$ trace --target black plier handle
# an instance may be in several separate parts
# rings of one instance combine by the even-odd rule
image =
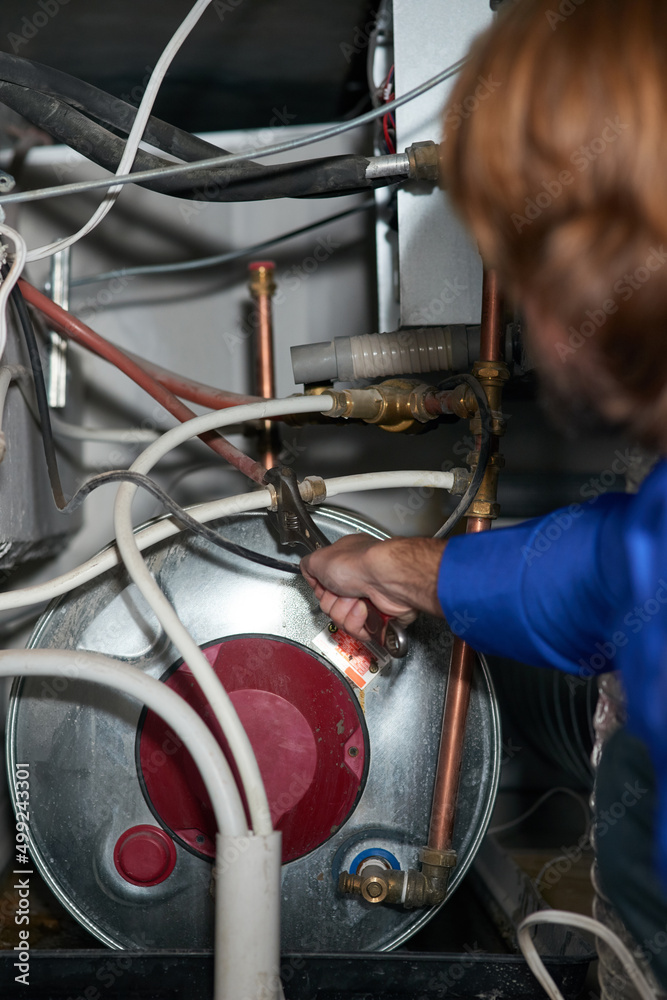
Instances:
[[[309,553],[330,544],[329,540],[314,522],[300,494],[295,472],[288,466],[270,468],[263,481],[275,489],[277,509],[268,513],[277,529],[280,543],[291,547],[302,545]],[[393,658],[402,658],[408,653],[408,641],[404,628],[389,616],[379,611],[369,599],[363,599],[367,609],[367,618],[365,622],[365,628],[372,640],[378,644]]]

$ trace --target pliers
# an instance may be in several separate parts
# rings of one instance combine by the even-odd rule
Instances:
[[[264,482],[272,486],[276,491],[277,510],[268,512],[278,532],[280,543],[292,547],[300,544],[310,552],[332,544],[314,522],[301,497],[295,473],[291,468],[284,466],[271,468],[264,477]],[[385,650],[393,658],[402,658],[408,653],[408,640],[404,628],[389,616],[379,611],[370,600],[362,598],[367,608],[367,616],[364,626],[372,640]]]

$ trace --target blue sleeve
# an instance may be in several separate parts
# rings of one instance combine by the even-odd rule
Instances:
[[[445,616],[452,630],[481,652],[507,656],[532,665],[554,667],[572,673],[589,674],[614,668],[612,633],[619,609],[627,602],[630,590],[629,569],[623,541],[628,509],[635,497],[625,494],[605,494],[586,504],[572,504],[545,517],[485,533],[456,536],[446,546],[439,569],[438,596]]]

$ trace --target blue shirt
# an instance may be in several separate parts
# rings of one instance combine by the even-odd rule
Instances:
[[[647,744],[655,769],[658,795],[657,854],[658,868],[667,886],[667,461],[661,461],[644,482],[638,495],[607,493],[518,525],[489,532],[455,537],[447,544],[438,573],[438,597],[451,629],[481,652],[507,656],[532,665],[554,667],[585,679],[611,669],[621,670],[627,695],[628,728]]]

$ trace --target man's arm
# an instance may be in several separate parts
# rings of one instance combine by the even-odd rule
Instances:
[[[397,538],[379,542],[364,535],[351,535],[303,559],[302,568],[324,610],[339,626],[363,639],[368,637],[363,628],[367,609],[357,598],[368,597],[380,610],[407,625],[421,610],[447,619],[451,629],[481,652],[511,657],[523,662],[587,675],[614,667],[614,657],[606,655],[617,619],[627,610],[629,579],[624,544],[625,522],[633,497],[623,494],[609,494],[584,505],[574,505],[541,518],[488,532],[457,536],[448,541],[420,538]]]
[[[425,538],[394,538],[381,542],[364,534],[352,534],[307,556],[300,562],[303,575],[313,588],[323,610],[340,628],[362,639],[370,638],[364,628],[367,612],[366,606],[359,598],[367,597],[382,612],[396,618],[403,624],[408,624],[422,611],[442,618],[443,614],[438,597],[437,583],[440,563],[447,542],[439,539]]]

